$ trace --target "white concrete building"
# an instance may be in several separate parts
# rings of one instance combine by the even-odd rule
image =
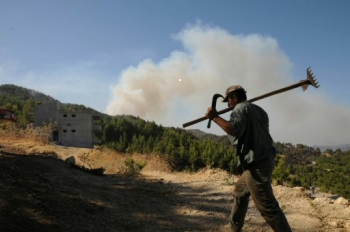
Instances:
[[[60,105],[58,101],[55,101],[39,105],[35,107],[34,120],[34,125],[38,127],[42,126],[44,122],[48,124],[48,123],[53,122],[57,122],[57,125],[53,128],[52,141],[56,142],[61,145],[66,146],[84,147],[91,148],[96,144],[100,144],[100,140],[94,139],[94,132],[101,131],[101,126],[95,124],[95,121],[100,119],[100,115],[94,115],[90,112],[65,112],[60,110]]]

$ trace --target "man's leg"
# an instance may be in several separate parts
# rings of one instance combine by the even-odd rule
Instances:
[[[248,207],[248,206],[250,194],[246,184],[246,172],[248,171],[245,171],[238,180],[234,187],[233,194],[234,202],[232,208],[229,222],[231,227],[232,231],[237,232],[241,232]]]
[[[265,220],[275,232],[290,232],[292,231],[285,216],[278,203],[273,193],[271,182],[271,177],[273,169],[269,164],[263,164],[258,166],[260,167],[251,168],[249,172],[247,172],[247,185],[250,191],[253,200],[257,208]]]

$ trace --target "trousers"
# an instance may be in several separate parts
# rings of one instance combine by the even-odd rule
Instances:
[[[274,195],[271,184],[272,173],[274,169],[274,159],[269,159],[254,163],[245,168],[242,174],[239,178],[234,188],[233,193],[234,202],[232,208],[229,220],[231,231],[238,232],[242,231],[243,226],[248,207],[250,196],[261,215],[264,219],[275,232],[290,232],[292,231],[288,222]]]

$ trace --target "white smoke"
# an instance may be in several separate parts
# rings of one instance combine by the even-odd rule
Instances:
[[[236,84],[242,85],[247,91],[249,99],[294,83],[307,77],[294,78],[292,74],[292,64],[283,52],[274,38],[257,34],[247,35],[232,35],[220,28],[197,25],[188,26],[174,38],[183,43],[184,51],[175,51],[167,58],[158,63],[148,60],[143,61],[136,67],[130,67],[122,72],[118,82],[112,89],[114,95],[107,108],[107,113],[114,115],[119,114],[129,114],[167,126],[181,127],[184,123],[203,116],[210,105],[213,94],[218,93],[223,94],[228,86]],[[290,91],[255,103],[263,106],[270,116],[270,123],[271,133],[275,141],[305,144],[309,145],[322,144],[329,145],[349,143],[350,121],[350,110],[326,101],[327,97],[319,94],[313,87],[303,93],[301,89]],[[206,121],[189,127],[191,129],[200,129],[210,133],[225,134],[215,125],[208,131],[206,127]],[[217,107],[218,111],[228,106],[218,101]],[[229,118],[228,114],[222,116]]]

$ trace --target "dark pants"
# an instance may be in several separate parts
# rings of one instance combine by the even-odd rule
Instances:
[[[230,224],[232,231],[241,231],[243,226],[248,206],[250,196],[251,196],[257,209],[258,209],[261,215],[275,232],[288,232],[292,231],[284,214],[279,206],[278,202],[274,196],[271,184],[271,178],[274,167],[274,159],[268,159],[252,165],[246,168],[236,183],[233,193],[234,201],[230,217]]]

